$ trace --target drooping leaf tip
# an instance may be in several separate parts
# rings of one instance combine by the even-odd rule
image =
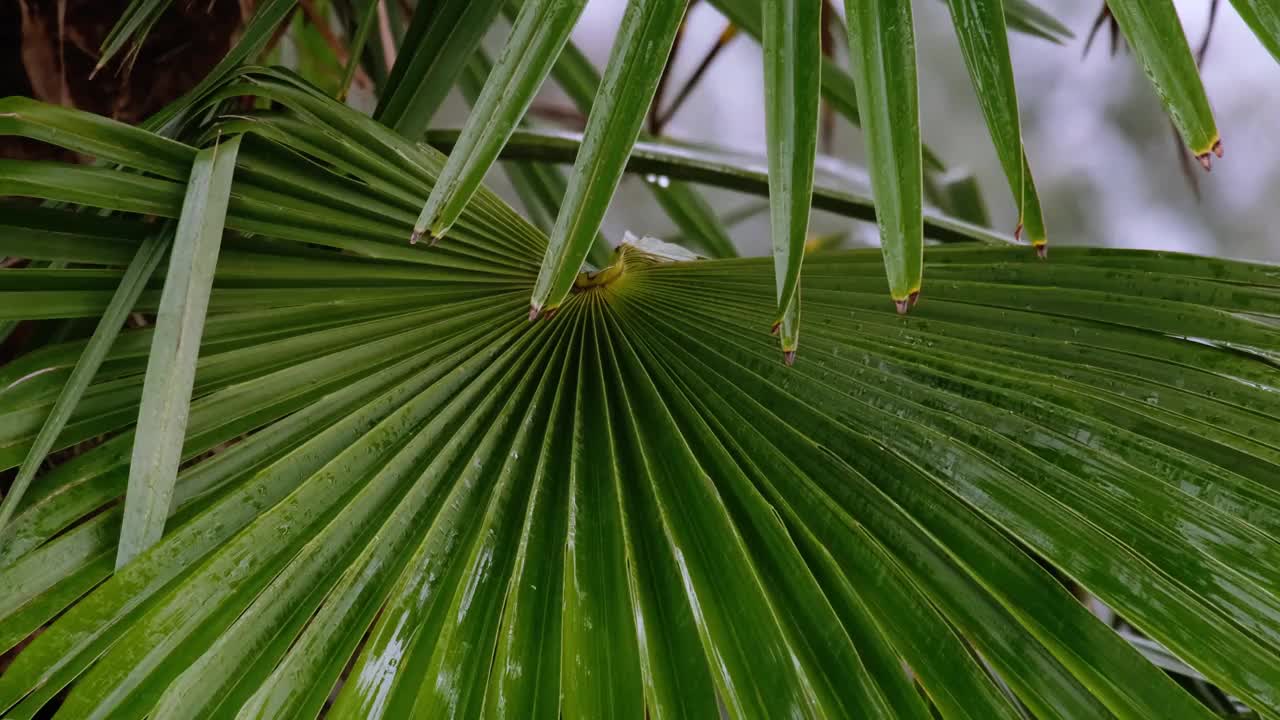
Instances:
[[[1203,169],[1209,173],[1212,169],[1212,157],[1222,158],[1224,154],[1223,144],[1220,138],[1214,141],[1209,150],[1195,155]]]

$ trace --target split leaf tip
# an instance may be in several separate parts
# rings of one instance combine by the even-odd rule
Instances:
[[[1224,156],[1224,150],[1221,140],[1216,140],[1210,151],[1197,155],[1197,159],[1205,171],[1208,172],[1212,170],[1212,158],[1215,156],[1220,159]]]

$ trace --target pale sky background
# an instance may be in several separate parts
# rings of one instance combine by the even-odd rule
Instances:
[[[1075,0],[1039,0],[1077,34],[1061,46],[1018,34],[1011,35],[1011,48],[1020,97],[1026,145],[1045,209],[1051,244],[1092,244],[1199,252],[1280,262],[1280,244],[1266,228],[1280,219],[1280,69],[1227,3],[1223,3],[1203,74],[1227,152],[1208,175],[1197,169],[1203,200],[1197,201],[1180,172],[1172,131],[1151,88],[1129,54],[1108,55],[1105,34],[1082,60],[1084,39],[1101,3]],[[1012,230],[1014,208],[970,86],[944,2],[915,1],[924,138],[950,166],[975,172],[997,229]],[[665,132],[673,137],[761,153],[765,152],[761,51],[751,38],[741,35],[723,53]],[[625,181],[606,222],[605,233],[616,242],[625,230],[662,237],[672,235],[673,227],[634,177]],[[625,2],[621,0],[591,0],[573,40],[602,67]],[[721,31],[724,21],[708,3],[698,3],[691,14],[671,87],[677,89]],[[768,252],[767,221],[762,217],[738,226],[732,234],[744,254]],[[874,228],[821,214],[813,223],[818,232],[853,230],[852,244],[874,243]],[[1207,20],[1208,0],[1177,0],[1194,48]],[[836,133],[835,153],[844,161],[861,164],[861,137],[846,125]],[[754,199],[711,189],[707,195],[722,212]],[[460,122],[464,109],[454,106],[438,120]],[[538,102],[568,106],[554,91]]]

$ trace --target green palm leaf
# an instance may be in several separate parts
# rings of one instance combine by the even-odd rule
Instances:
[[[530,325],[522,317],[548,239],[481,187],[441,246],[428,253],[402,241],[446,161],[278,71],[245,69],[218,91],[272,100],[274,109],[221,117],[207,133],[243,133],[195,376],[179,471],[162,539],[123,567],[113,568],[137,416],[155,329],[125,330],[111,346],[56,445],[105,434],[105,442],[37,478],[0,536],[0,648],[11,649],[35,633],[0,679],[0,709],[18,719],[56,708],[60,716],[314,716],[326,707],[335,716],[692,716],[742,716],[1021,718],[1024,706],[1039,717],[1213,717],[1062,586],[1090,592],[1192,668],[1264,714],[1280,712],[1280,580],[1280,474],[1280,339],[1276,268],[1186,255],[1063,247],[1051,266],[1004,245],[958,244],[926,251],[932,299],[906,320],[882,303],[888,285],[878,250],[815,254],[805,262],[806,363],[787,370],[761,328],[777,311],[769,258],[674,262],[626,245],[613,268],[568,293],[555,319]],[[154,226],[139,219],[30,207],[1,217],[0,253],[107,267],[0,272],[2,317],[98,317]],[[181,214],[185,175],[177,165],[159,176],[67,167],[11,162],[0,168],[4,190],[172,216]],[[49,345],[0,369],[0,466],[19,464],[87,343]],[[639,160],[753,188],[768,185],[762,172],[735,174],[697,152],[642,146]],[[141,139],[102,158],[142,169]],[[161,281],[144,288],[137,307],[156,309]],[[94,138],[67,132],[72,150]],[[5,132],[49,132],[18,122]]]
[[[692,243],[706,251],[713,257],[732,257],[738,255],[727,232],[717,220],[706,199],[694,188],[679,182],[651,181],[644,184],[666,213]],[[578,110],[584,115],[589,115],[601,81],[598,73],[590,61],[571,41],[559,56],[552,74]],[[600,247],[601,243],[597,241],[592,250]]]
[[[1158,93],[1165,108],[1187,147],[1208,170],[1212,154],[1222,157],[1222,144],[1199,73],[1172,0],[1107,0],[1107,6]]]
[[[374,115],[381,122],[407,137],[418,138],[428,127],[431,120],[467,64],[502,5],[502,0],[445,0],[441,2],[424,3],[419,11],[414,14]]]
[[[156,329],[149,354],[138,418],[138,439],[134,445],[116,568],[123,566],[161,537],[179,464],[199,346],[219,252],[241,138],[237,136],[196,153],[170,253],[170,261],[156,319]]]
[[[499,153],[506,140],[524,116],[536,93],[555,62],[585,4],[585,0],[528,0],[521,8],[499,61],[489,73],[457,145],[415,224],[411,243],[426,233],[434,241],[445,234],[456,220]]]
[[[900,314],[915,304],[921,290],[923,235],[922,223],[923,191],[922,156],[913,22],[910,3],[887,0],[846,0],[846,13],[852,66],[868,158],[886,271],[889,279],[889,293]]]
[[[1236,10],[1263,44],[1276,59],[1280,61],[1280,8],[1275,5],[1264,0],[1231,0]]]
[[[592,105],[581,151],[577,159],[531,298],[530,319],[537,318],[543,311],[555,311],[565,299],[590,248],[623,173],[627,157],[639,134],[686,7],[686,0],[629,0],[604,77]]]
[[[1016,91],[1006,35],[1006,11],[1002,0],[949,0],[952,17],[973,85],[984,114],[990,134],[1018,208],[1017,236],[1024,232],[1040,254],[1045,252],[1047,238],[1040,201],[1028,164],[1022,138]]]
[[[766,126],[768,138],[770,218],[778,303],[774,331],[780,331],[781,347],[787,364],[793,364],[798,344],[800,307],[800,276],[808,230],[817,147],[821,57],[820,36],[821,0],[771,0],[763,5],[763,48],[766,91]]]

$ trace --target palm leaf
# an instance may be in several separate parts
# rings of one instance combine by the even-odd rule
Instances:
[[[560,209],[568,182],[563,171],[546,163],[505,163],[504,169],[530,220],[543,232],[550,232]],[[489,74],[492,63],[482,49],[478,49],[459,82],[459,88],[468,102],[474,105]],[[598,232],[587,259],[598,268],[608,264],[612,251],[610,244],[603,234]]]
[[[468,122],[437,183],[427,199],[413,230],[413,242],[426,233],[434,241],[446,233],[480,184],[511,133],[522,119],[565,44],[585,4],[585,0],[528,0],[521,8],[498,63],[488,72],[483,88],[474,102]]]
[[[31,447],[0,506],[0,530],[4,527],[12,517],[28,486],[33,479],[100,366],[104,357],[122,328],[127,316],[165,252],[170,238],[159,233],[146,240],[138,249],[122,277],[121,284],[104,310],[92,336],[85,345],[83,354],[78,358]]]
[[[455,82],[461,74],[502,5],[502,0],[444,0],[440,2],[421,3],[414,13],[385,86],[382,90],[374,117],[407,137],[416,138],[424,132]]]
[[[816,254],[805,263],[806,361],[786,370],[762,327],[777,312],[768,258],[670,262],[625,245],[607,281],[578,287],[554,319],[529,325],[521,317],[548,239],[482,188],[437,250],[414,250],[401,242],[445,160],[274,70],[246,69],[219,92],[269,98],[277,109],[221,119],[208,134],[244,132],[226,222],[230,230],[215,275],[171,513],[161,541],[118,570],[112,567],[151,329],[126,330],[111,347],[61,438],[109,435],[103,443],[38,478],[0,539],[0,647],[11,648],[38,631],[0,678],[0,705],[10,717],[34,717],[67,687],[61,717],[200,715],[315,716],[333,693],[337,716],[473,715],[708,716],[721,704],[733,716],[1021,717],[1021,704],[1040,717],[1208,717],[1212,714],[1079,603],[1059,578],[1093,594],[1186,664],[1264,714],[1280,712],[1280,633],[1276,633],[1280,447],[1279,296],[1274,267],[1174,254],[1063,247],[1049,266],[1012,247],[961,244],[927,250],[932,299],[903,319],[882,303],[887,284],[877,250]],[[32,209],[5,215],[0,253],[123,266],[154,228],[130,216],[101,219],[64,210]],[[65,183],[46,181],[45,165],[8,163],[0,176],[4,188],[175,216],[181,209],[183,178],[64,167]],[[0,272],[0,307],[8,317],[97,317],[110,301],[122,270],[37,269]],[[0,368],[0,433],[16,465],[86,343],[52,345]],[[708,176],[735,176],[670,150],[660,161]],[[139,308],[157,307],[156,284],[141,293]]]
[[[913,22],[910,4],[888,0],[846,0],[846,17],[859,105],[875,200],[890,297],[901,314],[914,305],[921,291],[923,234],[922,223],[923,193],[923,171]]]
[[[702,249],[713,257],[734,257],[737,252],[726,230],[718,221],[707,200],[694,188],[680,182],[672,182],[664,176],[656,176],[644,185],[671,219],[693,245]],[[589,115],[601,82],[599,74],[585,54],[570,41],[559,56],[553,70],[553,75],[559,85],[564,89],[580,113]],[[598,241],[592,249],[601,247]],[[658,108],[649,108],[653,113]]]
[[[822,12],[820,0],[771,0],[763,5],[763,46],[765,65],[766,132],[768,136],[770,217],[778,306],[773,328],[780,333],[781,345],[787,364],[794,362],[798,344],[800,307],[800,276],[808,230],[817,146],[821,65],[820,29]]]
[[[973,85],[984,114],[988,128],[1011,190],[1018,205],[1017,237],[1025,231],[1032,244],[1042,255],[1045,251],[1047,237],[1040,201],[1029,167],[1023,142],[1013,71],[1006,35],[1006,12],[1002,0],[948,0],[952,17]]]
[[[1276,59],[1280,61],[1280,9],[1275,5],[1264,0],[1232,0],[1233,7],[1263,44]]]
[[[337,94],[339,100],[345,99],[357,71],[360,67],[364,50],[373,26],[376,21],[376,13],[380,0],[366,0],[363,9],[355,26],[355,30],[348,48],[348,59]]]
[[[1187,147],[1208,170],[1212,154],[1222,157],[1222,144],[1197,66],[1188,44],[1172,0],[1107,0],[1107,6],[1156,90],[1172,121]]]
[[[577,158],[531,298],[530,318],[535,319],[544,311],[555,311],[565,299],[590,248],[623,173],[627,157],[638,136],[686,9],[687,0],[629,0],[604,76],[591,107],[582,149]]]
[[[237,136],[196,153],[174,238],[140,401],[137,436],[130,464],[129,485],[116,567],[122,567],[161,537],[169,508],[181,453],[198,351],[224,227],[226,213],[241,138]]]

